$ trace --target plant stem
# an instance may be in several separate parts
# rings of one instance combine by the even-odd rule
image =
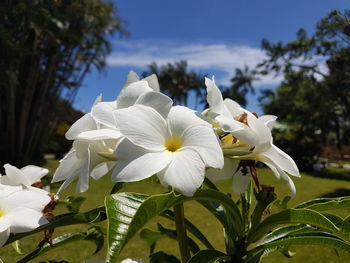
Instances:
[[[186,231],[185,221],[184,214],[184,207],[182,203],[180,204],[174,205],[174,214],[176,226],[177,238],[182,262],[185,263],[190,259],[190,252],[188,243],[188,239]]]

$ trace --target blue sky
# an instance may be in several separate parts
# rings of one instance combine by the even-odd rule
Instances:
[[[189,68],[201,73],[209,75],[215,75],[217,83],[223,85],[229,84],[229,80],[236,67],[253,66],[264,58],[264,54],[260,47],[261,38],[266,38],[271,41],[289,41],[295,38],[296,31],[301,27],[312,33],[315,25],[318,20],[332,10],[349,8],[349,0],[267,0],[263,1],[259,0],[179,0],[175,1],[165,0],[125,0],[115,1],[120,16],[127,22],[126,28],[131,34],[129,38],[120,38],[117,34],[111,39],[113,48],[107,59],[108,65],[104,74],[99,74],[93,70],[85,79],[75,101],[75,107],[88,112],[97,94],[102,93],[105,101],[114,100],[122,87],[127,74],[131,69],[140,74],[146,69],[147,65],[154,61],[159,65],[184,59],[188,61]],[[256,88],[272,88],[277,86],[281,79],[271,75],[255,83]],[[248,110],[261,112],[254,96],[249,96]]]

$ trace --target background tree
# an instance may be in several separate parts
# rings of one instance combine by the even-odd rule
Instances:
[[[2,1],[0,8],[0,48],[1,52],[0,69],[0,142],[1,146],[0,155],[0,160],[19,166],[29,162],[40,161],[45,150],[49,136],[48,123],[58,123],[56,111],[58,102],[61,98],[72,104],[84,77],[92,66],[101,71],[105,64],[105,57],[110,51],[110,45],[107,39],[107,35],[117,31],[122,34],[126,33],[122,26],[122,22],[117,15],[115,7],[110,3],[106,3],[101,0],[84,0],[78,1],[68,0],[46,1],[36,1],[19,0],[15,1]]]
[[[296,40],[286,43],[280,42],[272,43],[265,39],[262,40],[262,47],[268,57],[253,70],[244,70],[241,79],[248,79],[272,73],[284,75],[284,81],[274,90],[263,90],[260,100],[265,113],[278,115],[281,123],[280,129],[276,129],[276,142],[280,147],[287,148],[300,167],[309,169],[320,154],[323,147],[329,145],[336,145],[341,157],[342,153],[342,146],[350,143],[349,138],[345,135],[350,127],[350,26],[350,11],[346,10],[343,12],[333,11],[317,23],[315,33],[309,36],[304,29],[299,29]]]
[[[203,105],[206,109],[208,106],[206,100],[206,87],[204,81],[205,75],[198,74],[194,71],[188,71],[187,66],[187,62],[183,60],[172,64],[170,63],[164,66],[160,67],[155,63],[150,64],[147,71],[142,74],[145,77],[152,74],[157,74],[161,90],[174,100],[175,104],[187,105],[190,93],[194,93],[195,101],[194,109],[198,109],[199,105]],[[258,79],[255,75],[255,71],[250,71],[248,67],[246,67],[242,70],[237,68],[234,75],[230,80],[232,84],[228,87],[224,86],[219,86],[222,92],[224,98],[232,98],[243,106],[247,104],[246,95],[250,92],[254,94],[253,81]]]

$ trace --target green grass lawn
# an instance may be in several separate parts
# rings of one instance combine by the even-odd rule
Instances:
[[[299,203],[316,197],[336,195],[338,193],[350,193],[350,181],[327,178],[332,176],[322,176],[316,177],[305,174],[300,178],[293,178],[297,188],[297,194],[295,198],[289,202],[291,207]],[[342,253],[338,256],[334,250],[316,246],[291,247],[291,249],[297,253],[293,258],[289,259],[277,252],[272,254],[263,260],[264,263],[284,263],[282,262],[299,263],[320,263],[350,262],[350,254]],[[211,214],[195,202],[190,202],[185,204],[185,209],[186,217],[199,227],[217,249],[224,251],[223,235],[221,226]],[[103,259],[105,255],[106,247],[96,255],[92,255],[94,249],[94,244],[84,241],[82,241],[62,247],[54,249],[46,254],[32,261],[33,262],[40,262],[50,260],[65,260],[80,263],[87,259]],[[97,181],[91,180],[89,192],[80,195],[87,198],[81,210],[86,211],[103,204],[104,196],[109,193],[113,185],[109,177],[105,177]],[[124,249],[120,257],[121,260],[128,257],[135,258],[143,258],[147,263],[148,248],[145,242],[140,239],[137,234]],[[267,169],[259,169],[259,179],[262,183],[275,186],[277,194],[281,198],[289,193],[288,189],[284,183],[274,178],[271,172]],[[123,191],[127,191],[147,193],[160,193],[165,191],[163,188],[151,180],[128,184]],[[18,255],[10,245],[0,249],[0,258],[6,263],[16,262],[24,255]],[[20,244],[21,249],[25,254],[33,250],[42,238],[42,234],[40,233],[24,239]],[[156,250],[162,250],[173,254],[178,255],[178,248],[175,241],[165,239],[157,245]],[[72,226],[56,229],[55,234],[56,237],[64,233],[70,232],[83,231],[88,228],[83,225]],[[156,229],[156,223],[160,222],[167,227],[174,228],[174,224],[163,218],[156,218],[147,224],[148,228]],[[231,181],[219,183],[219,187],[225,192],[230,192],[231,186]],[[74,184],[61,194],[60,198],[74,194]],[[57,161],[50,161],[47,166],[51,170],[55,169]],[[66,212],[63,207],[58,207],[56,213],[58,214]],[[349,214],[349,211],[341,211],[340,215],[345,216]],[[337,174],[342,171],[336,171]]]

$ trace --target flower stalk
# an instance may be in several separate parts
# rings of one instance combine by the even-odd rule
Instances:
[[[184,214],[184,207],[182,203],[180,204],[174,205],[174,213],[176,228],[178,244],[179,244],[179,248],[181,256],[181,261],[184,263],[188,262],[189,258],[191,257],[188,243],[188,239],[186,231],[185,221]]]

